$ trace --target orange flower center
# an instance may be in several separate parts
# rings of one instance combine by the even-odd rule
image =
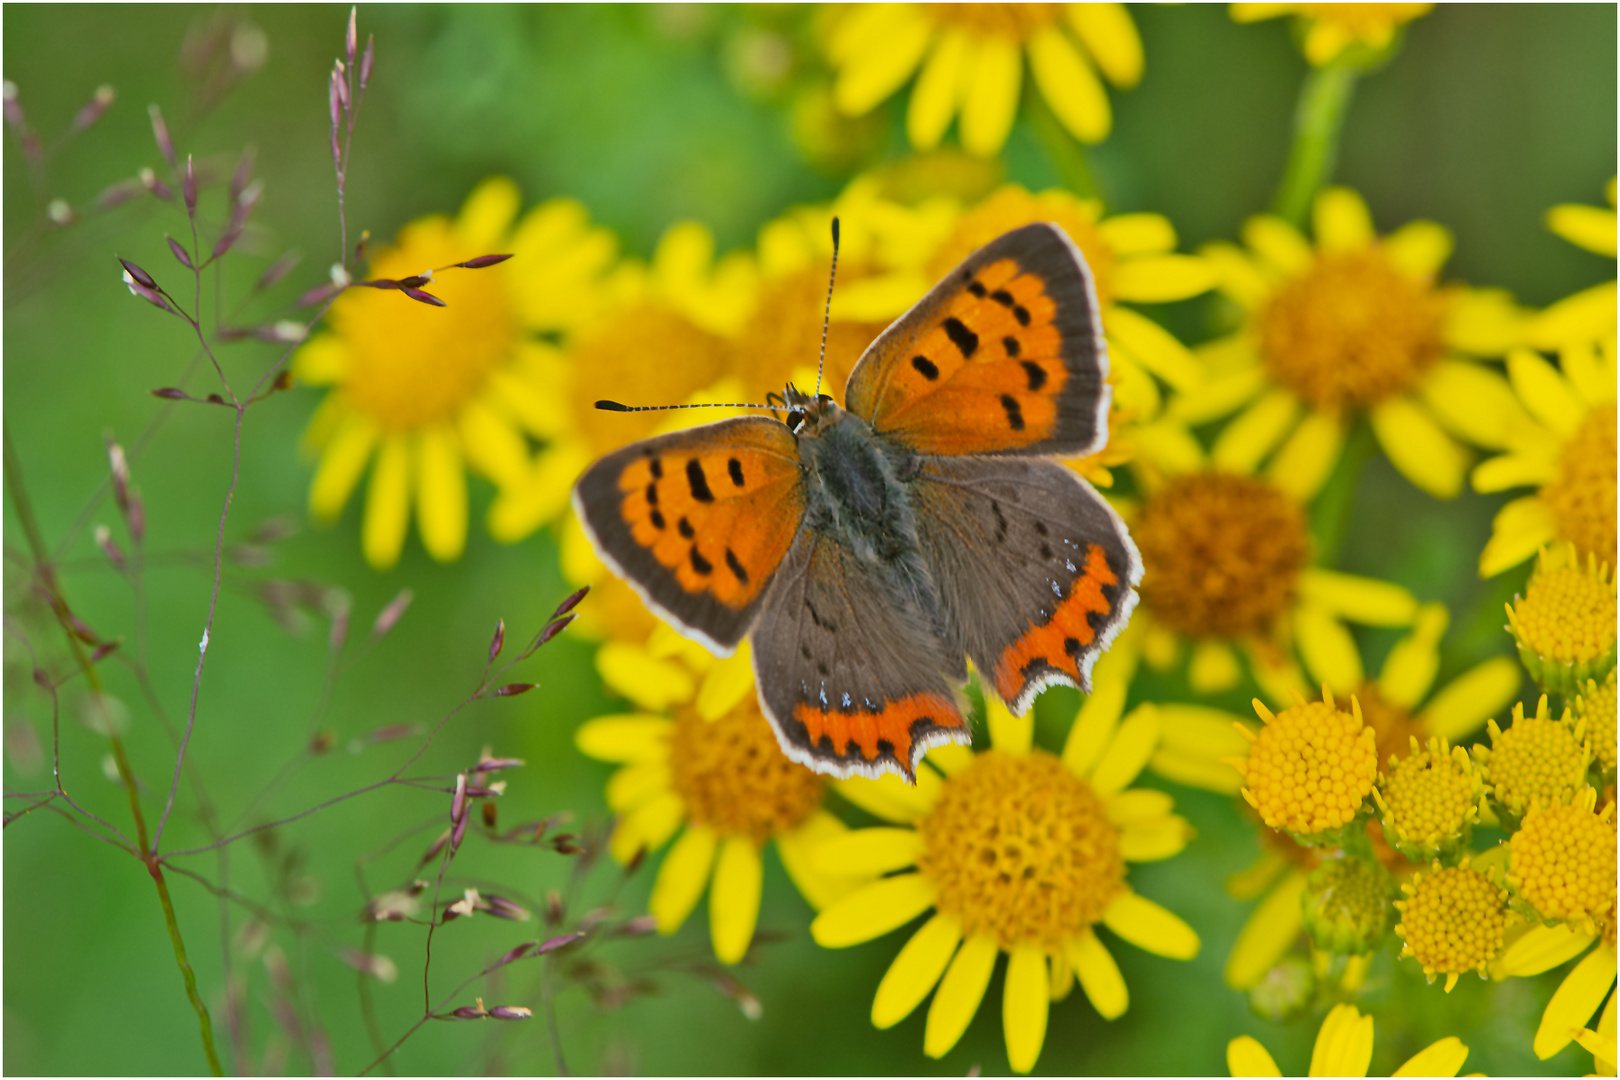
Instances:
[[[1355,688],[1354,695],[1361,705],[1364,722],[1375,731],[1377,742],[1377,761],[1382,768],[1392,757],[1401,758],[1408,755],[1413,737],[1423,744],[1427,736],[1407,710],[1388,701],[1382,694],[1375,682],[1363,681]]]
[[[1551,512],[1559,538],[1573,542],[1582,555],[1590,553],[1614,566],[1616,561],[1617,470],[1616,465],[1617,442],[1616,413],[1613,406],[1592,410],[1563,450],[1557,477],[1540,491],[1540,497]]]
[[[1301,509],[1276,488],[1253,478],[1215,474],[1200,474],[1177,479],[1145,502],[1131,530],[1144,560],[1142,601],[1158,620],[1191,637],[1229,637],[1266,632],[1290,606],[1308,557],[1308,535]]]
[[[424,287],[450,306],[437,308],[416,302],[393,290],[349,289],[333,306],[329,319],[350,353],[350,362],[340,390],[350,405],[386,431],[410,431],[453,419],[462,406],[482,390],[491,374],[510,360],[519,341],[519,322],[506,293],[503,267],[474,271],[450,270]],[[466,251],[447,219],[434,218],[412,224],[402,231],[399,246],[378,251],[368,274],[374,278],[403,279],[480,253]]]
[[[978,755],[969,769],[946,780],[941,797],[917,826],[925,847],[918,868],[938,886],[937,909],[960,919],[965,936],[983,932],[994,936],[1004,951],[1021,944],[1035,944],[1053,952],[1100,919],[1108,905],[1124,888],[1125,869],[1117,828],[1107,820],[1104,803],[1091,786],[1052,755],[1037,748],[1020,757],[993,750]]]
[[[1036,31],[1057,21],[1061,14],[1061,5],[1053,3],[965,3],[961,4],[940,3],[927,5],[929,10],[938,23],[961,26],[977,34],[1007,37],[1022,42]]]
[[[1281,286],[1257,313],[1260,352],[1271,374],[1316,409],[1329,412],[1374,405],[1411,387],[1442,356],[1443,295],[1398,273],[1379,251],[1320,255],[1307,273]]]
[[[769,724],[753,696],[715,721],[705,721],[690,706],[678,709],[670,754],[673,790],[684,799],[689,819],[698,824],[710,826],[723,835],[746,835],[758,843],[797,827],[821,805],[824,779],[784,756]]]

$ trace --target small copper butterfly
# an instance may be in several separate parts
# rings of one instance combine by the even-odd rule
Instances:
[[[723,656],[751,631],[759,702],[787,756],[817,771],[843,777],[894,772],[913,782],[920,757],[937,744],[971,742],[960,691],[968,659],[1015,713],[1023,714],[1041,688],[1063,682],[1089,692],[1091,665],[1130,618],[1143,565],[1122,520],[1088,483],[1045,455],[1084,456],[1105,446],[1110,398],[1107,354],[1092,275],[1080,251],[1058,226],[1036,223],[1006,233],[969,256],[873,342],[852,371],[842,408],[827,395],[785,390],[786,422],[763,416],[728,419],[640,441],[606,456],[585,472],[572,493],[575,512],[605,562],[674,627]]]

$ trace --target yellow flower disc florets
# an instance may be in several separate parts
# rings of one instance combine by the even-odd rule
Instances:
[[[1575,716],[1583,723],[1597,761],[1605,772],[1613,773],[1616,768],[1617,697],[1615,672],[1611,671],[1606,681],[1601,683],[1589,678],[1574,705]]]
[[[1584,729],[1573,721],[1568,710],[1557,720],[1550,718],[1546,695],[1541,696],[1535,716],[1525,717],[1522,703],[1514,706],[1512,725],[1504,731],[1492,719],[1487,726],[1491,742],[1489,747],[1474,746],[1474,757],[1482,763],[1486,788],[1511,815],[1522,815],[1534,801],[1548,806],[1567,802],[1583,787],[1592,752],[1584,739]]]
[[[1436,861],[1430,873],[1417,872],[1410,883],[1400,886],[1408,899],[1395,902],[1403,917],[1395,929],[1405,943],[1401,955],[1415,957],[1431,982],[1437,973],[1446,975],[1448,992],[1459,974],[1472,970],[1483,972],[1501,948],[1508,915],[1505,892],[1485,874],[1471,868],[1467,860],[1457,867],[1444,868]]]
[[[1592,410],[1563,449],[1556,478],[1541,489],[1540,499],[1552,513],[1557,537],[1574,543],[1581,553],[1593,555],[1613,565],[1617,557],[1617,435],[1616,412],[1613,405]]]
[[[698,824],[710,826],[723,835],[747,835],[758,843],[799,826],[821,804],[824,782],[820,776],[787,758],[781,751],[773,730],[751,697],[719,719],[705,722],[692,707],[678,709],[670,753],[671,787],[685,802],[688,818]]]
[[[1379,250],[1320,255],[1307,273],[1279,287],[1257,314],[1260,351],[1273,376],[1319,410],[1327,412],[1369,407],[1409,389],[1443,354],[1442,328],[1446,305],[1442,294],[1397,272]]]
[[[1230,637],[1266,633],[1290,607],[1309,556],[1309,540],[1303,510],[1280,490],[1260,480],[1235,475],[1197,474],[1174,480],[1144,503],[1131,529],[1145,566],[1141,595],[1144,603],[1158,620],[1191,637]]]
[[[1309,875],[1303,901],[1304,922],[1317,949],[1343,955],[1361,955],[1373,951],[1388,930],[1393,908],[1390,901],[1393,888],[1389,875],[1372,860],[1343,856],[1327,859]]]
[[[918,868],[938,886],[936,909],[959,919],[965,936],[982,933],[994,935],[1003,950],[1030,943],[1054,951],[1100,919],[1111,901],[1125,888],[1119,829],[1108,821],[1104,802],[1089,784],[1052,755],[1038,749],[1018,757],[994,750],[978,755],[969,769],[946,780],[940,798],[917,826],[925,847]]]
[[[926,268],[929,279],[942,278],[969,254],[1010,230],[1032,223],[1049,221],[1059,225],[1080,248],[1092,273],[1100,307],[1106,311],[1113,299],[1112,273],[1116,259],[1114,251],[1096,225],[1103,212],[1100,203],[1082,201],[1062,192],[1047,192],[1037,196],[1014,184],[999,189],[974,208],[964,213],[951,233],[934,252]],[[956,10],[969,6],[998,8],[1002,5],[944,5]]]
[[[1372,794],[1380,809],[1384,835],[1391,845],[1410,859],[1423,861],[1456,849],[1477,821],[1483,786],[1479,768],[1462,748],[1450,748],[1445,739],[1431,738],[1423,748],[1412,737],[1408,756],[1392,760]]]
[[[414,302],[395,290],[349,289],[334,304],[329,318],[351,357],[340,388],[346,402],[386,432],[410,431],[450,420],[481,390],[492,373],[512,360],[520,337],[517,315],[507,296],[501,267],[478,271],[450,270],[424,287],[445,301],[450,306],[438,308]],[[470,257],[449,220],[436,216],[405,227],[396,246],[378,251],[370,268],[370,277],[402,279]]]
[[[1543,549],[1524,595],[1507,606],[1509,628],[1518,645],[1519,656],[1533,678],[1546,690],[1573,696],[1587,679],[1601,677],[1614,669],[1616,660],[1616,589],[1608,567],[1589,554],[1583,562],[1570,543]]]
[[[1053,3],[937,3],[928,5],[930,13],[941,23],[959,25],[981,35],[1003,37],[1022,42],[1034,32],[1057,21],[1061,14],[1061,5]]]
[[[1507,882],[1544,920],[1569,920],[1588,933],[1596,933],[1595,920],[1610,909],[1614,901],[1617,871],[1615,823],[1594,812],[1595,791],[1589,787],[1572,804],[1532,809],[1510,841],[1510,858]]]
[[[1250,745],[1248,757],[1235,762],[1247,781],[1241,792],[1270,828],[1287,830],[1306,843],[1352,822],[1372,789],[1377,770],[1374,732],[1365,725],[1353,698],[1351,713],[1338,710],[1330,695],[1323,702],[1299,703],[1272,716],[1258,701],[1254,703],[1265,723]]]

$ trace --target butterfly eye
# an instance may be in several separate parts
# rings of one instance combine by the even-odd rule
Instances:
[[[786,423],[790,430],[796,433],[803,424],[806,418],[806,413],[800,409],[789,410]]]

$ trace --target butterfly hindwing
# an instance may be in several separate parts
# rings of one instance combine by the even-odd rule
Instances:
[[[790,547],[805,510],[796,439],[782,423],[760,416],[725,420],[645,440],[608,455],[587,470],[574,490],[574,507],[582,524],[606,562],[668,620],[720,653],[730,653],[753,622],[772,577]]]
[[[1020,715],[1040,689],[1056,681],[1090,692],[1091,664],[1129,619],[1142,569],[1139,555],[1119,517],[1093,489],[1070,470],[1056,463],[1018,458],[939,457],[926,459],[913,486],[919,543],[960,641],[982,677]]]
[[[1106,420],[1110,397],[1107,354],[1092,276],[1077,247],[1057,225],[1033,224],[1011,231],[972,254],[872,343],[857,365],[846,390],[846,406],[881,432],[925,454],[1056,454],[1076,456],[1097,452],[1107,439]]]
[[[884,574],[829,534],[808,527],[801,532],[781,569],[753,634],[753,658],[762,706],[788,756],[817,771],[844,777],[894,771],[910,780],[922,755],[933,746],[948,742],[967,744],[971,736],[952,683],[965,675],[959,651],[952,656],[926,615]]]

